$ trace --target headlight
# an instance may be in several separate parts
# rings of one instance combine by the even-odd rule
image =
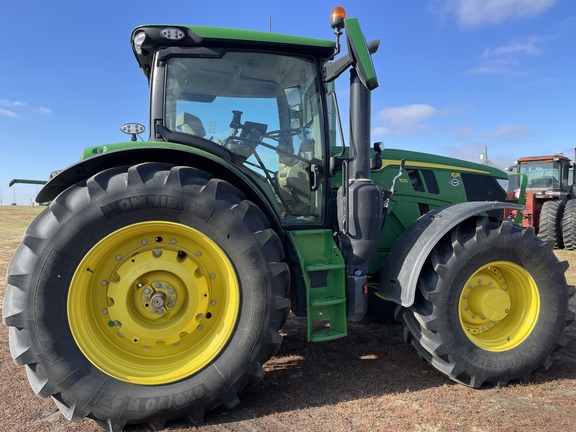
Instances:
[[[142,31],[134,35],[133,40],[133,46],[135,51],[140,55],[142,54],[142,46],[144,43],[146,39],[146,33]]]

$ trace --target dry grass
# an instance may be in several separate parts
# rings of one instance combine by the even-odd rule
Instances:
[[[555,253],[557,257],[560,261],[567,261],[570,263],[570,267],[568,269],[565,274],[568,283],[576,286],[576,251],[560,250],[556,250]]]
[[[2,246],[0,249],[0,274],[2,279],[6,273],[7,265],[14,251],[20,242],[23,234],[26,228],[35,216],[39,214],[45,207],[0,206],[0,243]],[[0,296],[0,304],[4,296],[4,288],[1,289]],[[5,284],[5,280],[2,280],[1,284]],[[0,285],[1,288],[6,285]]]
[[[348,338],[317,344],[307,343],[303,319],[290,318],[284,330],[285,340],[277,356],[266,364],[268,374],[261,383],[243,392],[241,405],[230,411],[220,409],[208,414],[206,423],[197,428],[183,421],[167,424],[166,430],[175,431],[314,431],[382,431],[521,431],[576,431],[576,330],[574,325],[568,328],[568,346],[554,354],[552,369],[535,373],[530,384],[516,384],[500,389],[473,390],[451,382],[420,360],[413,349],[402,341],[402,329],[398,326],[383,326],[372,323],[351,323]],[[58,412],[51,400],[39,400],[28,385],[24,369],[13,364],[8,349],[8,329],[0,325],[0,370],[3,382],[0,398],[0,430],[21,431],[70,431],[93,432],[101,430],[89,420],[71,424]],[[0,250],[0,273],[5,274],[9,258],[17,246],[26,226],[41,209],[24,207],[0,207],[0,237],[3,246]],[[573,263],[567,274],[569,283],[576,285],[576,252],[558,251],[559,258]],[[0,281],[0,300],[4,297],[6,285],[3,277]],[[134,431],[150,431],[143,426],[128,429]],[[576,309],[576,296],[572,302],[572,309]]]

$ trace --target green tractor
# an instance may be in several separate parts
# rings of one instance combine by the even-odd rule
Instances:
[[[371,92],[378,84],[371,59],[379,41],[366,42],[357,21],[337,7],[330,18],[336,41],[210,27],[149,25],[136,28],[130,38],[135,57],[150,86],[150,140],[136,140],[145,127],[129,123],[121,128],[133,136],[131,141],[85,149],[81,161],[56,174],[38,194],[37,201],[51,203],[30,225],[9,266],[2,318],[10,330],[10,347],[15,363],[25,366],[31,386],[41,398],[51,396],[63,414],[74,422],[88,416],[108,431],[121,431],[127,424],[147,424],[160,429],[168,420],[181,418],[200,423],[209,409],[238,405],[240,390],[264,377],[263,364],[277,352],[282,340],[280,332],[290,312],[305,318],[309,341],[324,341],[347,336],[347,321],[387,313],[405,326],[405,337],[428,363],[450,379],[474,388],[527,380],[536,369],[549,366],[551,353],[565,342],[564,327],[575,319],[567,304],[575,289],[564,280],[567,264],[557,261],[550,244],[502,217],[504,209],[522,210],[523,205],[505,200],[506,173],[486,166],[413,152],[386,149],[370,143]],[[347,70],[350,77],[350,146],[345,146],[332,82]],[[347,50],[341,54],[339,39],[344,33]]]

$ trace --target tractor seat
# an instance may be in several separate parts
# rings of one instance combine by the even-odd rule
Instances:
[[[178,114],[176,120],[176,130],[184,133],[197,136],[203,138],[206,136],[206,132],[201,120],[197,117],[187,112],[183,112]]]

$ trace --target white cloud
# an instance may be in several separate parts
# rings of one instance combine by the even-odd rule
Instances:
[[[543,52],[542,48],[538,45],[548,38],[541,36],[532,36],[521,40],[517,40],[495,48],[486,48],[480,57],[479,65],[468,70],[469,73],[480,74],[514,75],[523,74],[521,66],[522,64],[521,60],[528,56],[540,56]]]
[[[489,25],[500,24],[511,20],[531,18],[543,13],[552,7],[558,0],[441,0],[442,8],[443,12],[454,16],[457,22],[461,27],[468,28],[473,28],[485,25]]]
[[[493,130],[479,134],[481,138],[490,138],[510,140],[515,140],[525,138],[528,134],[528,127],[524,125],[518,124],[507,124],[499,127]]]
[[[48,115],[52,113],[51,109],[44,107],[32,107],[26,102],[16,100],[0,99],[0,107],[6,107],[4,108],[0,108],[0,115],[14,118],[17,117],[24,117],[28,114],[32,113],[33,114]]]
[[[537,36],[532,36],[523,40],[519,40],[511,42],[508,44],[492,49],[486,48],[482,55],[483,58],[489,58],[505,56],[519,54],[523,54],[533,56],[537,56],[542,54],[542,49],[536,45],[546,39],[545,37]]]
[[[413,104],[400,107],[396,107],[386,108],[378,112],[376,116],[378,122],[383,123],[379,126],[375,127],[372,131],[372,135],[409,135],[421,132],[422,130],[426,129],[424,122],[431,117],[441,114],[439,110],[427,104]]]
[[[1,109],[0,107],[0,115],[10,117],[18,117],[18,114],[13,111],[5,109]]]
[[[36,112],[40,114],[47,115],[51,114],[52,112],[52,110],[48,108],[44,107],[38,107],[37,109],[36,107]]]
[[[463,126],[456,128],[456,139],[459,141],[467,141],[470,139],[470,135],[475,133],[476,132],[476,128],[475,127],[470,125],[465,125],[467,126]]]
[[[520,63],[518,59],[510,58],[491,58],[489,59],[485,59],[476,67],[468,69],[466,72],[474,74],[499,75],[508,75],[521,74],[519,67]]]
[[[23,107],[27,106],[27,103],[20,101],[13,101],[4,99],[0,99],[0,104],[1,106],[16,107]]]

